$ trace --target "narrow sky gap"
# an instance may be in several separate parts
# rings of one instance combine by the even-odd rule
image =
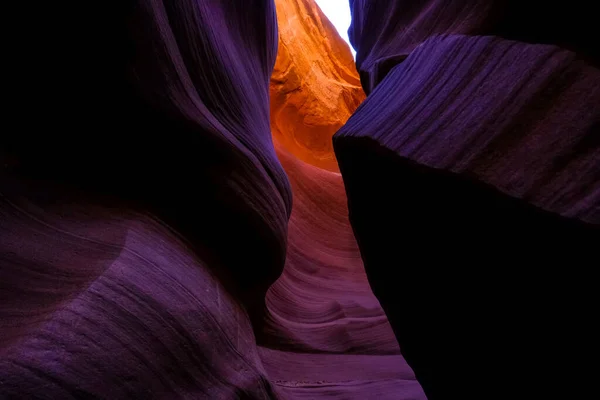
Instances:
[[[324,13],[333,24],[339,33],[343,40],[347,42],[354,57],[356,57],[356,53],[349,40],[348,34],[347,32],[351,22],[351,14],[348,0],[316,0],[316,2]]]

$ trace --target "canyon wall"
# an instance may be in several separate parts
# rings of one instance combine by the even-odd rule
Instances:
[[[333,150],[331,137],[345,122],[362,101],[365,96],[360,84],[353,58],[346,44],[313,0],[276,0],[279,32],[279,42],[278,53],[270,84],[271,102],[271,127],[274,139],[299,160],[330,171],[339,171]]]
[[[536,1],[446,1],[384,2],[353,0],[350,37],[357,51],[357,66],[367,98],[333,139],[348,198],[350,218],[373,291],[386,311],[403,353],[429,399],[556,399],[585,397],[595,390],[589,360],[598,357],[597,331],[592,321],[598,300],[591,265],[597,251],[600,219],[600,73],[591,6],[578,1],[553,5]]]
[[[136,1],[113,3],[28,5],[10,4],[10,15],[22,19],[19,42],[6,43],[7,132],[0,137],[0,398],[379,399],[556,399],[593,397],[598,329],[593,322],[598,303],[594,270],[600,213],[599,164],[600,78],[591,9],[579,0],[558,7],[537,1],[395,1],[351,0],[350,38],[357,52],[356,68],[348,48],[312,0]]]
[[[50,138],[40,126],[27,135],[3,138],[1,274],[1,392],[3,397],[194,398],[220,399],[263,398],[423,398],[423,392],[403,358],[385,314],[370,289],[348,218],[344,188],[330,140],[365,97],[348,47],[312,0],[222,4],[189,1],[177,3],[140,1],[129,13],[124,44],[111,53],[108,38],[120,31],[109,24],[95,43],[106,59],[87,50],[78,55],[82,60],[72,77],[55,70],[64,98],[41,111],[49,127],[63,127]],[[76,38],[60,36],[61,65],[78,61],[67,52]],[[93,146],[83,146],[81,126],[101,132]],[[77,83],[87,75],[99,77],[89,94]],[[35,83],[52,92],[57,82],[32,74]],[[90,37],[99,26],[91,21],[84,27],[73,21],[71,25]],[[78,123],[97,120],[97,127]],[[102,15],[117,24],[116,16]],[[280,27],[277,35],[275,5]],[[102,96],[112,100],[102,105]]]
[[[312,0],[276,0],[279,29],[279,50],[270,84],[271,100],[271,123],[276,152],[291,184],[294,202],[288,228],[287,257],[282,275],[267,293],[267,318],[258,344],[265,368],[283,398],[341,398],[420,399],[424,395],[411,370],[404,360],[386,316],[369,286],[359,251],[348,218],[347,202],[344,187],[333,152],[331,137],[346,121],[363,100],[364,96],[349,48]]]

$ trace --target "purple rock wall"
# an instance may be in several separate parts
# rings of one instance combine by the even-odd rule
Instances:
[[[391,322],[402,352],[429,399],[482,399],[583,398],[596,391],[590,360],[598,356],[597,329],[592,321],[598,302],[593,266],[600,234],[600,130],[600,74],[596,47],[591,44],[593,27],[587,7],[577,2],[561,5],[504,1],[474,2],[451,1],[383,2],[352,0],[353,20],[349,33],[357,51],[357,66],[368,97],[334,137],[334,146],[348,196],[350,218],[371,286]],[[564,21],[576,22],[574,29],[565,28]]]
[[[381,399],[536,399],[594,398],[597,369],[597,295],[594,265],[597,257],[600,192],[600,77],[591,8],[577,1],[561,7],[538,2],[490,1],[350,1],[354,17],[350,32],[367,98],[333,140],[342,175],[305,164],[272,144],[269,123],[269,79],[276,56],[277,28],[273,1],[134,0],[99,4],[50,4],[9,11],[22,27],[7,46],[7,121],[0,145],[0,398]]]

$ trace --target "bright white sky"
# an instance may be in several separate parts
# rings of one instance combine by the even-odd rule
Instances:
[[[341,36],[349,45],[353,55],[355,56],[355,52],[350,44],[347,32],[351,21],[351,15],[349,5],[349,0],[316,0],[316,2],[324,13],[333,24]]]

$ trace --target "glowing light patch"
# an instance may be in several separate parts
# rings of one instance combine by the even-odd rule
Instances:
[[[350,43],[347,31],[350,25],[351,17],[350,9],[348,0],[316,0],[316,2],[324,13],[336,28],[340,35],[349,45],[354,58],[357,55]]]

